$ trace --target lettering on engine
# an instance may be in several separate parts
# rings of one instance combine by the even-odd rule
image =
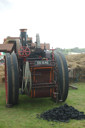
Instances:
[[[37,65],[41,65],[50,64],[50,61],[46,61],[48,60],[44,61],[35,61],[36,66]]]

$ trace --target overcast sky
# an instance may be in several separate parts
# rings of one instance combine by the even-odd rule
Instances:
[[[28,36],[33,37],[33,41],[35,41],[36,32],[40,34],[40,37],[41,43],[46,42],[46,43],[50,43],[51,47],[53,46],[53,48],[59,47],[64,48],[71,48],[76,47],[85,48],[85,0],[0,0],[0,43],[3,43],[3,39],[8,36],[19,36],[20,34],[19,29],[22,28],[26,28],[28,29],[27,34],[28,32]]]

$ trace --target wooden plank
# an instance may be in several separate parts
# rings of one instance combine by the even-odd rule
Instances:
[[[77,89],[79,88],[73,85],[69,85],[69,87],[71,87],[73,89]]]

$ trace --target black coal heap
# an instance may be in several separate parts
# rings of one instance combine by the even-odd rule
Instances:
[[[85,119],[85,117],[84,112],[79,112],[78,110],[71,106],[68,106],[67,104],[63,104],[65,105],[55,108],[54,108],[45,112],[40,115],[40,118],[42,118],[49,121],[57,121],[55,122],[59,121],[63,122],[67,122],[71,119],[82,120],[80,119]]]

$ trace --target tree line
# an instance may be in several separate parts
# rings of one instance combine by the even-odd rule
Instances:
[[[85,53],[85,48],[81,48],[75,47],[76,48],[67,49],[63,48],[65,49],[60,48],[56,48],[56,51],[60,52],[66,55],[72,53]]]

